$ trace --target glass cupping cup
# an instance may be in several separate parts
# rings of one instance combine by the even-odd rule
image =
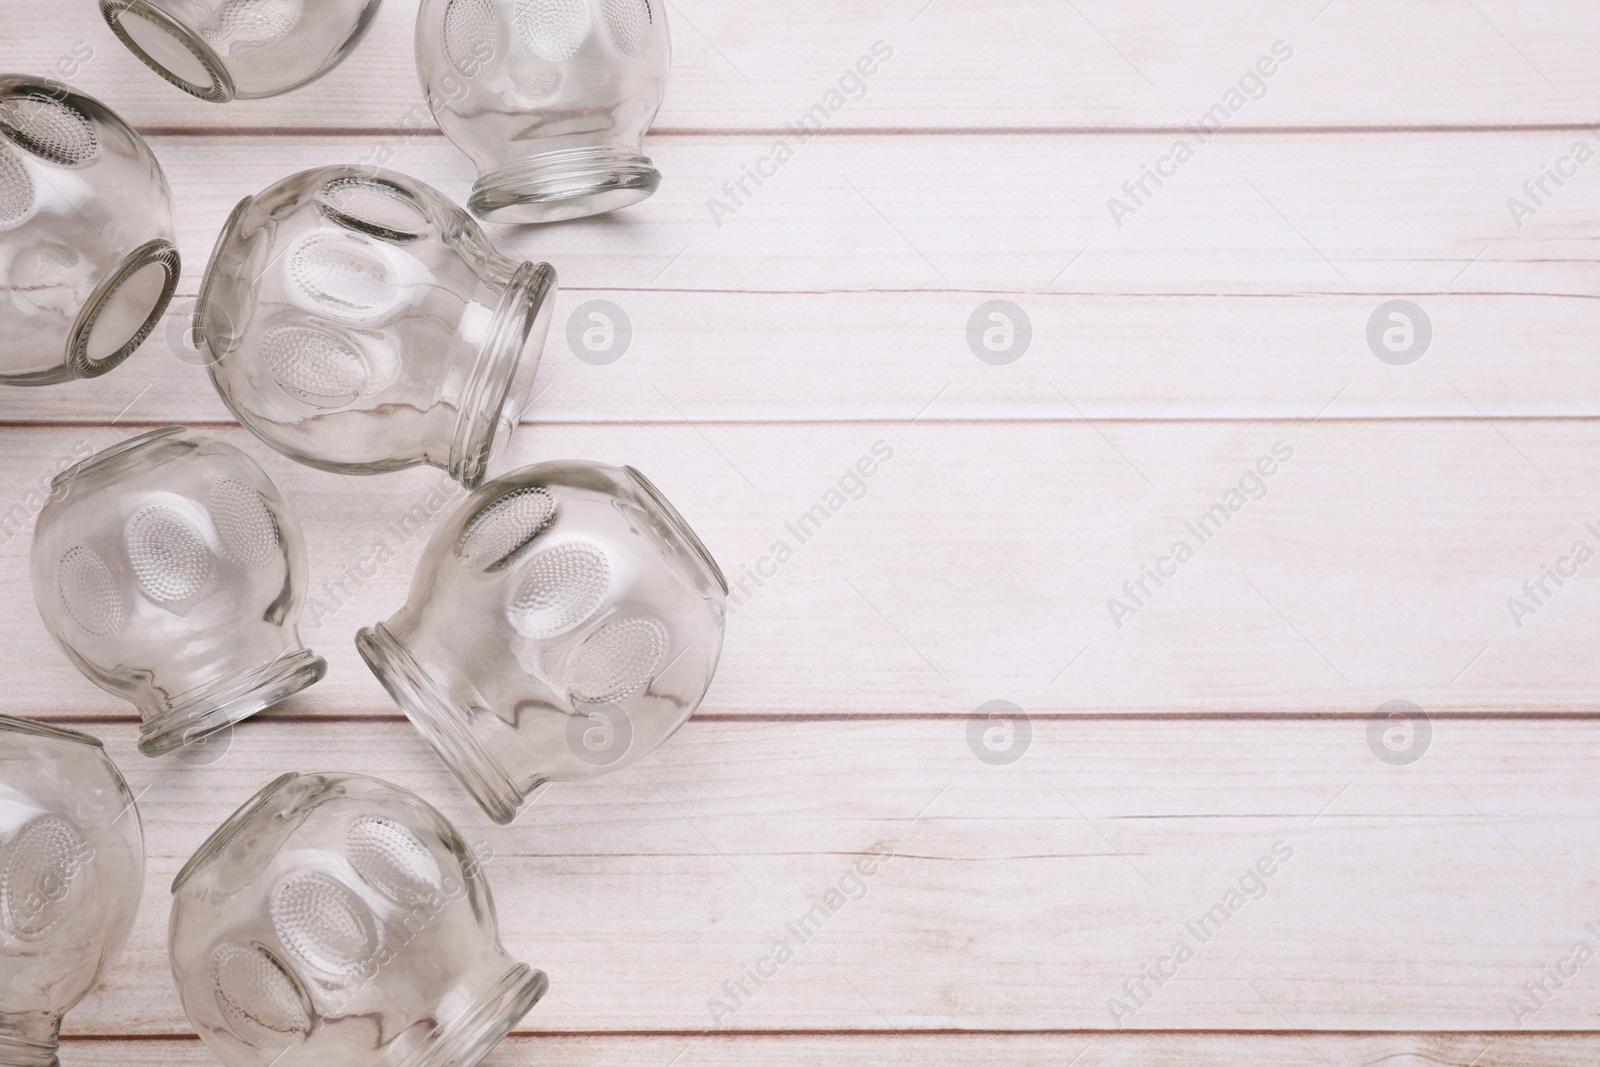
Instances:
[[[273,96],[292,91],[327,74],[354,50],[374,20],[382,0],[100,0],[101,14],[114,33],[133,54],[168,82],[200,99],[216,103]]]
[[[7,768],[0,780],[0,1062],[11,1067],[57,1067],[56,1044],[63,1016],[93,988],[128,938],[141,896],[145,859],[143,833],[135,800],[121,774],[95,737],[23,719],[0,715],[0,762]]]
[[[101,375],[121,364],[145,339],[167,309],[180,275],[180,260],[174,241],[172,197],[161,167],[143,139],[105,105],[60,83],[25,76],[0,75],[0,323],[0,384],[43,385]]]
[[[662,177],[643,151],[643,140],[663,101],[671,65],[669,34],[663,0],[423,0],[418,14],[416,44],[418,70],[429,105],[441,129],[474,163],[480,173],[468,206],[479,216],[505,223],[542,223],[599,214],[640,202],[656,191]]]
[[[517,263],[498,254],[471,217],[430,187],[398,173],[340,165],[309,171],[285,179],[237,206],[218,241],[203,282],[195,321],[213,383],[238,420],[274,448],[301,462],[338,473],[371,474],[427,463],[446,470],[467,488],[476,487],[512,433],[529,395],[548,329],[556,278],[549,264]]]
[[[361,774],[290,774],[277,778],[236,812],[197,851],[174,881],[169,933],[170,962],[182,1004],[201,1039],[229,1067],[469,1067],[485,1056],[544,993],[546,975],[512,959],[500,945],[494,903],[482,867],[493,854],[470,846],[440,812],[407,790]]]
[[[297,629],[305,592],[307,555],[298,523],[277,488],[257,463],[229,444],[169,426],[108,448],[57,476],[36,524],[32,555],[32,585],[38,609],[51,635],[85,675],[101,687],[136,704],[144,721],[139,748],[152,757],[202,739],[320,680],[327,669],[323,659],[302,647]]]
[[[528,796],[546,782],[590,778],[628,766],[660,745],[691,716],[708,689],[720,655],[727,588],[716,562],[676,509],[636,470],[586,462],[555,462],[527,467],[487,483],[443,521],[423,553],[405,606],[388,621],[359,631],[357,647],[386,689],[492,819],[508,823]]]

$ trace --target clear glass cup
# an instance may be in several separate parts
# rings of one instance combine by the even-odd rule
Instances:
[[[16,75],[0,75],[0,324],[0,384],[41,385],[101,375],[119,365],[138,348],[164,314],[180,277],[180,260],[174,241],[172,197],[161,167],[143,139],[106,106],[58,82]]]
[[[499,943],[494,903],[483,869],[493,853],[469,845],[443,815],[412,792],[360,774],[289,774],[269,784],[209,837],[174,880],[169,932],[171,966],[183,1007],[202,1040],[227,1067],[469,1067],[483,1058],[546,992],[546,975],[510,958]]]
[[[114,33],[133,54],[171,84],[203,100],[218,103],[274,96],[295,90],[327,74],[355,49],[377,14],[381,0],[99,0],[101,14]]]
[[[627,766],[660,745],[693,713],[708,689],[720,654],[727,586],[715,561],[675,508],[636,470],[570,460],[527,467],[486,484],[441,523],[423,554],[405,607],[386,622],[359,631],[357,648],[390,694],[494,821],[509,822],[529,795],[546,782],[590,778]]]
[[[142,891],[145,855],[140,817],[127,784],[96,737],[23,719],[0,715],[0,867],[0,1062],[10,1067],[57,1067],[56,1046],[63,1016],[93,988],[126,941],[134,921]]]
[[[238,204],[218,241],[202,285],[195,321],[213,383],[239,421],[278,451],[319,469],[352,474],[378,473],[426,463],[441,467],[470,489],[480,484],[525,408],[548,330],[556,278],[549,264],[517,263],[498,255],[471,217],[431,188],[400,173],[339,165],[297,174]]]
[[[476,165],[480,174],[468,206],[479,216],[506,223],[541,223],[600,214],[641,202],[657,190],[662,176],[643,152],[643,138],[663,102],[672,59],[663,0],[423,0],[418,15],[416,46],[418,70],[429,105],[441,129]]]
[[[150,432],[103,451],[58,475],[36,523],[31,566],[34,597],[48,631],[87,678],[138,706],[143,722],[139,749],[152,757],[203,739],[321,680],[327,663],[301,645],[297,627],[305,592],[306,556],[300,526],[273,482],[253,460],[232,446],[176,426]]]

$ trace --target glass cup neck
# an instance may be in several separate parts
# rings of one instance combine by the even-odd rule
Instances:
[[[546,973],[515,962],[487,988],[480,992],[460,1015],[438,1027],[429,1046],[413,1061],[414,1067],[453,1067],[457,1064],[476,1064],[493,1049],[544,995],[548,988]],[[497,952],[497,958],[510,962],[503,952]]]
[[[461,397],[446,470],[468,489],[477,488],[485,479],[489,464],[518,419],[535,375],[548,325],[556,279],[554,270],[548,264],[525,262],[517,269],[501,299]]]
[[[0,1014],[0,1063],[12,1067],[58,1067],[57,1045],[61,1016],[42,1012],[32,1013]]]

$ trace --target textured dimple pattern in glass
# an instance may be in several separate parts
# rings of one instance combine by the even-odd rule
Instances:
[[[536,639],[548,638],[567,631],[591,618],[603,603],[610,581],[609,563],[603,550],[589,542],[575,541],[554,546],[532,554],[522,566],[522,578],[510,605],[509,616],[518,632]]]
[[[159,602],[176,602],[191,599],[203,590],[213,571],[213,556],[204,539],[185,517],[171,508],[157,505],[142,510],[130,520],[126,534],[126,548],[138,582],[147,595]]]
[[[29,939],[38,938],[51,930],[62,917],[73,883],[81,868],[81,841],[69,824],[57,816],[43,815],[30,820],[0,849],[0,919],[14,936]]]
[[[235,479],[226,478],[218,481],[212,488],[209,497],[211,518],[224,551],[231,561],[251,569],[266,565],[279,555],[280,535],[277,523],[265,499],[257,489]]]
[[[233,44],[260,45],[282,40],[293,30],[300,21],[303,5],[301,0],[229,0],[215,16],[214,24],[204,28],[201,33],[214,45],[225,48]]]
[[[338,221],[355,224],[366,232],[392,237],[410,238],[419,237],[428,224],[426,214],[411,196],[391,183],[373,179],[348,177],[329,181],[318,194],[318,201],[333,212]]]
[[[394,299],[395,281],[386,259],[355,236],[335,234],[318,234],[301,243],[290,255],[290,280],[308,298],[326,309],[365,313],[380,309]]]
[[[274,929],[285,948],[307,965],[333,975],[354,975],[380,948],[378,927],[365,903],[349,888],[326,874],[306,873],[288,878],[274,889],[270,905]]]
[[[288,269],[291,280],[308,299],[328,309],[369,313],[389,305],[394,296],[395,284],[388,262],[360,239],[336,232],[314,235],[298,245],[290,255]]]
[[[602,13],[608,31],[618,50],[631,58],[642,54],[652,21],[650,0],[600,0]]]
[[[392,820],[377,816],[363,816],[352,823],[345,840],[346,853],[352,866],[364,881],[386,896],[404,905],[415,905],[437,898],[442,888],[442,880],[438,865],[424,843],[411,830]]]
[[[78,167],[92,161],[99,152],[99,141],[91,119],[67,101],[41,94],[25,93],[0,98],[0,129],[26,150],[59,166]]]
[[[79,627],[97,636],[108,636],[121,628],[124,615],[123,599],[113,574],[102,558],[90,547],[78,545],[70,548],[63,554],[57,569],[57,584],[61,601],[68,614]]]
[[[285,967],[266,950],[227,942],[218,946],[212,958],[211,971],[212,987],[223,1016],[235,1027],[239,1036],[260,1047],[281,1046],[287,1038],[307,1032],[310,1026],[302,992]]]
[[[570,684],[575,696],[582,701],[593,703],[616,701],[644,687],[653,679],[666,647],[666,629],[659,620],[638,617],[612,620],[587,638],[577,653]]]
[[[587,36],[589,27],[589,14],[587,0],[518,0],[515,18],[516,26],[526,46],[539,58],[552,62],[563,62],[576,54]]]
[[[476,78],[486,70],[498,53],[500,31],[497,17],[491,0],[450,0],[444,19],[444,45],[448,58],[457,71],[465,77]]]
[[[463,531],[456,550],[460,558],[470,567],[489,569],[504,565],[508,559],[546,528],[554,519],[556,508],[551,494],[542,487],[523,487],[498,497],[480,511]]]
[[[564,67],[531,55],[520,54],[508,60],[510,77],[519,94],[532,103],[553,95],[559,91],[564,81]]]
[[[318,407],[333,408],[348,404],[360,395],[367,376],[366,363],[350,344],[324,330],[306,326],[284,325],[271,328],[263,337],[264,362],[269,373],[282,389],[295,398]]]
[[[35,188],[32,179],[19,158],[5,144],[0,144],[0,224],[13,222],[28,214],[34,204]]]

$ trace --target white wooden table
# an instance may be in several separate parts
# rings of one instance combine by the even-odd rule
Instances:
[[[70,1064],[211,1064],[180,1010],[166,966],[169,879],[215,824],[278,771],[374,772],[424,794],[497,856],[490,870],[509,951],[551,973],[551,991],[489,1064],[697,1065],[1588,1064],[1600,1056],[1600,956],[1553,984],[1580,940],[1600,950],[1599,559],[1515,612],[1509,602],[1600,526],[1600,158],[1576,163],[1575,144],[1600,153],[1600,6],[1583,0],[1225,0],[1203,5],[1103,0],[676,2],[674,82],[648,149],[667,179],[654,199],[613,217],[494,235],[507,249],[555,263],[563,285],[535,401],[509,462],[575,456],[642,466],[692,521],[737,583],[783,538],[796,550],[730,617],[723,665],[705,706],[675,739],[635,768],[590,785],[553,788],[512,827],[492,827],[397,712],[353,652],[352,633],[398,608],[421,545],[384,529],[439,484],[433,471],[347,482],[282,460],[234,425],[178,337],[214,236],[236,199],[303,167],[392,155],[392,165],[465,200],[472,169],[428,122],[410,58],[415,2],[390,0],[357,55],[321,82],[282,99],[212,107],[171,90],[122,51],[87,0],[0,0],[0,69],[55,74],[110,103],[147,134],[174,185],[186,271],[172,318],[123,369],[94,382],[1,394],[0,514],[21,507],[21,530],[0,524],[4,711],[80,725],[102,736],[139,795],[151,855],[143,909],[131,943],[68,1023],[62,1058]],[[44,633],[26,584],[32,491],[69,456],[172,421],[206,428],[258,457],[299,509],[311,547],[314,604],[304,636],[332,665],[326,681],[236,731],[224,758],[203,767],[137,755],[132,710],[80,677]],[[874,846],[895,856],[734,1013],[710,1003]],[[600,297],[624,307],[636,332],[624,359],[602,367],[575,358],[564,325],[577,305]],[[1033,335],[1021,359],[995,366],[969,347],[968,319],[991,299],[1022,307]],[[1414,363],[1385,363],[1368,344],[1368,319],[1395,298],[1424,309],[1432,341]],[[1030,717],[1026,755],[1005,766],[977,759],[967,737],[976,708],[1010,700]],[[801,546],[785,529],[877,445],[893,456]],[[785,130],[880,41],[893,54],[811,139]],[[729,215],[708,204],[786,137],[796,153]],[[1376,708],[1412,701],[1427,723],[1387,739],[1418,759],[1368,741]],[[346,599],[327,591],[382,540],[396,557]],[[1524,187],[1550,167],[1573,172],[1534,201]],[[1203,540],[1187,527],[1220,503],[1229,518]],[[1186,128],[1221,105],[1215,136]]]

